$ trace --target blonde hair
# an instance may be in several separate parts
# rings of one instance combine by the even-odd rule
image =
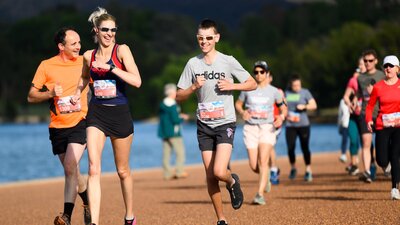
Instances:
[[[115,17],[110,14],[108,14],[107,10],[101,7],[97,7],[97,9],[91,13],[88,19],[88,23],[89,21],[92,25],[92,32],[94,32],[94,28],[98,28],[103,21],[111,20],[115,22],[116,24],[116,20]],[[95,33],[93,34],[95,43],[98,43],[98,40],[95,34]]]

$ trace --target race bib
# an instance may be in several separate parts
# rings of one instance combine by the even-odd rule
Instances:
[[[269,114],[270,109],[269,108],[267,105],[254,105],[249,108],[249,113],[252,118],[259,119],[267,119]]]
[[[224,108],[224,104],[223,101],[214,101],[216,102],[203,103],[199,103],[198,105],[199,115],[202,120],[214,120],[221,119],[225,118]]]
[[[400,112],[394,112],[396,113],[387,114],[383,114],[382,117],[383,126],[386,127],[400,127]]]
[[[95,98],[108,99],[117,97],[116,92],[116,81],[114,80],[95,80],[93,84],[94,92]]]
[[[71,97],[73,96],[67,96],[65,97],[60,97],[57,101],[57,106],[61,114],[65,114],[75,112],[81,111],[80,99],[76,104],[72,104],[71,101]]]
[[[289,111],[288,114],[288,119],[290,122],[294,122],[295,123],[300,122],[300,113],[295,112],[291,111]]]

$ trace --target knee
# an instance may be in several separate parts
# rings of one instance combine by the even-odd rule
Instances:
[[[74,176],[77,175],[77,171],[78,169],[76,164],[65,164],[64,167],[64,173],[66,177]]]
[[[118,169],[117,172],[120,179],[123,180],[130,177],[130,173],[131,175],[130,171],[129,166],[128,168],[122,169]]]
[[[100,175],[101,171],[100,166],[98,166],[90,164],[89,166],[89,170],[88,172],[89,176],[96,176]]]
[[[225,178],[226,172],[226,170],[219,169],[215,169],[214,172],[214,176],[217,180],[221,180]]]

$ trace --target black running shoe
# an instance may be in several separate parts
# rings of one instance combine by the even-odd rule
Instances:
[[[70,217],[66,214],[62,214],[61,216],[56,216],[55,220],[54,221],[54,225],[71,225],[70,221]]]
[[[221,220],[217,222],[217,225],[228,225],[228,223],[226,222],[227,221]]]
[[[368,172],[364,172],[359,178],[359,180],[363,181],[367,183],[372,183],[372,179],[370,174]]]
[[[231,175],[235,182],[231,188],[227,183],[226,187],[229,192],[232,206],[235,210],[240,208],[243,202],[243,195],[242,191],[240,187],[240,182],[239,178],[237,174],[232,173]]]

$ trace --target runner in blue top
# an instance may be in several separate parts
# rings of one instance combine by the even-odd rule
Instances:
[[[186,65],[177,85],[179,89],[177,93],[177,100],[180,101],[187,99],[192,93],[196,93],[198,102],[197,115],[197,135],[199,144],[206,173],[208,192],[212,201],[218,220],[217,225],[227,225],[226,218],[223,212],[221,190],[220,192],[219,181],[225,182],[231,197],[231,202],[234,209],[240,208],[243,201],[243,196],[240,186],[239,177],[228,169],[227,170],[231,155],[234,136],[236,119],[234,107],[232,90],[252,90],[256,88],[256,83],[250,75],[239,63],[235,58],[218,52],[215,48],[216,44],[220,39],[216,24],[213,20],[206,19],[201,22],[198,29],[197,37],[198,43],[202,53],[199,55],[190,59]],[[234,83],[233,77],[237,78],[240,83]]]
[[[294,75],[291,79],[289,83],[289,89],[285,91],[285,95],[288,106],[288,114],[286,124],[286,140],[288,149],[288,153],[291,166],[291,169],[289,177],[290,179],[294,179],[296,177],[297,171],[295,164],[296,157],[295,154],[295,150],[296,138],[299,137],[305,163],[306,167],[306,172],[304,178],[304,180],[309,182],[312,181],[311,160],[311,153],[309,148],[310,128],[310,122],[306,111],[316,110],[317,105],[315,100],[311,94],[308,89],[302,88],[301,83],[300,77],[298,75]]]

